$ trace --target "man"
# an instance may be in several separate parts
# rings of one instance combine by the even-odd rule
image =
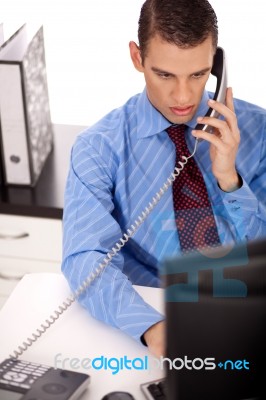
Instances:
[[[174,205],[175,200],[171,188],[167,190],[154,209],[119,252],[113,250],[123,243],[120,239],[135,222],[166,182],[175,167],[176,155],[175,147],[166,130],[171,126],[186,126],[184,135],[189,149],[193,152],[195,137],[202,139],[194,157],[204,179],[220,245],[266,236],[266,110],[238,100],[233,101],[232,89],[228,88],[225,104],[211,101],[205,88],[212,66],[218,39],[217,17],[207,0],[147,0],[142,7],[139,23],[139,45],[133,42],[129,44],[131,58],[136,69],[145,75],[146,87],[143,93],[134,96],[122,107],[113,111],[78,137],[72,151],[70,170],[66,188],[64,215],[64,258],[62,268],[73,290],[77,289],[84,279],[97,271],[100,263],[108,264],[80,297],[80,302],[93,316],[119,328],[136,339],[145,343],[154,354],[159,356],[164,354],[164,317],[143,301],[133,288],[131,284],[159,286],[159,265],[166,256],[172,256],[182,252],[181,237],[183,227],[176,224]],[[212,134],[194,129],[197,123],[208,124],[214,128]],[[220,113],[221,119],[204,117],[209,106]],[[188,196],[188,201],[196,195],[192,191]],[[178,179],[189,165],[189,160]]]

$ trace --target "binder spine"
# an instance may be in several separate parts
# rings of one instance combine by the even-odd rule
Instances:
[[[27,129],[22,88],[22,81],[20,65],[18,64],[0,63],[0,100],[1,132],[2,148],[4,160],[4,174],[5,184],[31,185],[31,179],[28,148],[27,141]]]

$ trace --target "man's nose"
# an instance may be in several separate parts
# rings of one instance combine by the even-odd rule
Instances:
[[[186,81],[181,80],[177,82],[176,82],[172,92],[172,96],[176,104],[177,105],[181,106],[183,105],[187,105],[189,102],[190,97],[191,99],[191,89],[189,83]]]

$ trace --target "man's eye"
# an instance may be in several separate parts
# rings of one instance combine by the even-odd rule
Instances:
[[[170,74],[164,73],[158,73],[158,76],[163,79],[168,79],[172,76]]]
[[[206,74],[204,73],[195,73],[197,74],[193,74],[192,76],[194,79],[198,79],[204,76]]]

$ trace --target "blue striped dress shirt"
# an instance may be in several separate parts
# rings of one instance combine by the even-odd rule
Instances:
[[[62,269],[73,291],[92,273],[131,225],[138,217],[174,170],[175,162],[175,150],[174,145],[165,130],[170,124],[150,103],[145,90],[140,94],[134,96],[122,107],[114,110],[94,125],[79,135],[72,149],[70,169],[65,190],[63,256]],[[95,317],[120,329],[138,340],[143,333],[153,324],[164,318],[142,299],[133,288],[132,284],[152,286],[160,286],[158,271],[163,259],[180,253],[180,246],[174,216],[172,192],[170,188],[135,234],[80,298],[81,304]],[[266,110],[240,100],[235,100],[235,108],[241,135],[241,141],[237,158],[237,169],[244,181],[241,188],[231,193],[226,193],[220,190],[211,172],[211,164],[209,154],[209,144],[205,141],[200,142],[195,157],[204,177],[215,217],[221,242],[225,244],[258,238],[266,235]],[[206,114],[209,94],[204,92],[201,103],[195,116],[188,124],[186,138],[190,151],[193,150],[195,139],[191,134],[191,129],[195,127],[197,116]]]

